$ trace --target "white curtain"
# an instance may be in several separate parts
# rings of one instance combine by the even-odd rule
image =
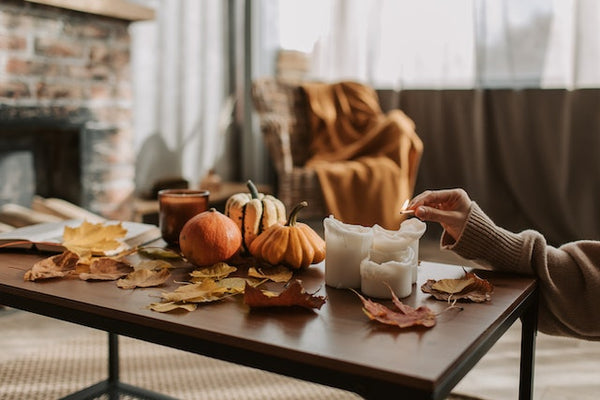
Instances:
[[[183,0],[177,1],[155,0],[137,0],[156,9],[156,20],[136,23],[131,26],[132,48],[132,67],[134,98],[134,139],[137,155],[136,184],[139,191],[146,191],[160,178],[182,177],[195,187],[209,169],[215,166],[224,152],[225,128],[232,107],[226,95],[228,69],[227,62],[225,10],[227,2],[220,0]],[[218,171],[225,175],[230,171]]]
[[[598,87],[600,82],[600,3],[595,0],[423,0],[323,0],[316,4],[308,3],[304,7],[313,7],[311,13],[295,14],[289,0],[279,0],[282,10],[282,38],[288,35],[287,30],[294,30],[297,36],[316,37],[310,50],[313,56],[313,78],[326,80],[353,79],[369,83],[378,88],[404,89],[409,88],[433,88],[514,87],[571,88]],[[329,18],[326,25],[317,22],[324,17]],[[287,41],[281,47],[291,47]],[[304,14],[313,15],[303,19]]]

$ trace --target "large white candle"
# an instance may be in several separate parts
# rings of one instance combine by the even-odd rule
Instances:
[[[332,215],[324,219],[324,229],[326,246],[325,271],[325,281],[328,286],[339,288],[353,288],[360,289],[361,284],[360,267],[361,261],[367,256],[372,240],[372,235],[371,228],[358,225],[347,224],[335,219]]]
[[[372,249],[368,257],[363,260],[360,265],[361,281],[361,292],[367,296],[385,299],[392,298],[391,291],[395,293],[398,298],[403,298],[409,296],[412,292],[412,264],[414,257],[414,252],[410,246],[403,252],[403,256],[394,260],[387,261],[380,263],[374,261],[373,253],[378,251]],[[380,257],[380,254],[374,258]]]

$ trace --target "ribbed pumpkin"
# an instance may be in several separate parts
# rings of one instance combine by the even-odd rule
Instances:
[[[197,266],[208,266],[228,259],[235,255],[241,246],[241,232],[234,222],[229,218],[212,207],[208,210],[196,215],[186,222],[181,231],[179,238],[179,244],[182,255],[191,263]]]
[[[250,245],[258,235],[269,227],[277,223],[285,223],[286,219],[286,210],[284,205],[280,200],[273,196],[259,193],[256,187],[250,179],[247,184],[250,193],[238,193],[229,197],[225,205],[225,215],[232,219],[240,229],[242,233],[242,249],[247,253]]]
[[[325,259],[326,250],[325,241],[308,225],[297,221],[297,215],[300,210],[308,205],[305,200],[296,206],[290,213],[287,223],[283,225],[279,223],[273,225],[260,234],[252,243],[249,248],[250,252],[254,257],[267,262],[273,265],[282,264],[292,269],[300,269],[308,267],[310,264],[317,263]]]

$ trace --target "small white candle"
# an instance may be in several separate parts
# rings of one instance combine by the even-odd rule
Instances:
[[[398,298],[403,298],[409,296],[412,292],[412,262],[414,255],[412,248],[409,247],[406,251],[404,257],[397,260],[388,261],[381,263],[372,260],[372,253],[361,262],[360,270],[361,276],[361,292],[367,296],[385,299],[392,299],[391,290],[395,293]]]
[[[393,260],[393,254],[404,251],[409,247],[413,240],[402,233],[401,231],[387,230],[378,225],[373,225],[373,237],[372,248],[381,252],[390,254],[389,260]]]
[[[367,255],[372,242],[372,235],[371,228],[358,225],[347,224],[335,219],[332,215],[324,219],[324,227],[326,247],[325,270],[325,281],[328,286],[339,288],[351,288],[360,289],[361,282],[360,269],[360,263]]]

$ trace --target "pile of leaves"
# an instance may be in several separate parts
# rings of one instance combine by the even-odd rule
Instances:
[[[428,279],[421,287],[422,291],[430,294],[436,299],[450,302],[453,301],[462,301],[483,302],[491,300],[491,295],[493,292],[493,285],[488,281],[479,277],[474,273],[465,271],[464,277],[456,279],[446,279],[438,280]]]
[[[67,250],[62,253],[40,260],[23,275],[26,281],[36,281],[55,278],[76,278],[88,281],[101,281],[114,280],[119,288],[130,289],[141,287],[155,287],[164,284],[171,276],[170,270],[175,267],[170,261],[183,259],[180,254],[163,248],[147,247],[126,249],[121,241],[128,231],[119,224],[109,224],[83,222],[79,227],[65,227],[62,244]],[[189,274],[190,279],[173,292],[162,292],[160,302],[149,304],[153,311],[166,312],[177,309],[195,310],[198,304],[218,301],[231,296],[240,294],[244,294],[244,303],[251,307],[298,306],[306,308],[319,308],[325,303],[325,298],[306,293],[300,281],[290,282],[294,273],[281,265],[267,268],[248,267],[246,276],[230,276],[239,269],[222,262],[207,267],[196,268]],[[286,285],[280,293],[258,289],[258,286],[268,281]],[[136,252],[143,260],[132,265],[127,257]]]
[[[185,282],[173,292],[165,292],[161,294],[161,302],[151,304],[150,308],[155,311],[164,312],[180,309],[191,311],[195,310],[198,304],[214,302],[236,295],[243,295],[245,304],[251,307],[266,307],[297,306],[312,309],[321,307],[325,302],[325,298],[306,293],[299,280],[291,281],[293,275],[290,270],[282,266],[263,268],[250,267],[246,276],[231,276],[239,269],[223,262],[207,267],[197,268],[191,272],[189,282]],[[286,284],[280,293],[261,289],[257,287],[268,281]]]
[[[455,308],[462,309],[455,306],[456,301],[486,302],[490,300],[493,289],[493,285],[488,281],[479,277],[475,273],[465,271],[464,277],[455,279],[427,280],[421,287],[422,292],[431,294],[435,299],[446,301],[452,304],[444,311]],[[390,287],[393,303],[397,311],[395,311],[381,304],[365,298],[354,290],[363,303],[363,311],[370,319],[384,324],[397,326],[403,328],[415,326],[432,327],[436,324],[436,315],[429,307],[421,306],[416,309],[402,303]]]
[[[139,249],[127,249],[121,240],[126,235],[127,231],[120,223],[116,224],[91,223],[84,221],[79,227],[65,227],[62,245],[66,248],[64,252],[41,260],[34,264],[32,268],[24,274],[24,280],[33,281],[55,278],[76,278],[89,281],[96,281],[117,280],[117,286],[126,289],[138,287],[149,287],[161,285],[170,277],[169,269],[173,267],[169,262],[153,259],[146,259],[134,265],[125,258]],[[152,255],[152,251],[145,253]],[[163,253],[167,251],[160,249]],[[110,256],[106,254],[115,254]]]

